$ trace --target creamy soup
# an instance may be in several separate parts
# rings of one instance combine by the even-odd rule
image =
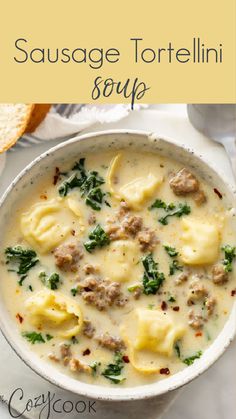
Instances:
[[[104,152],[79,156],[77,161],[69,161],[65,167],[51,168],[48,174],[32,186],[28,194],[22,198],[10,220],[1,253],[1,287],[8,309],[18,326],[19,332],[32,351],[64,373],[83,381],[108,386],[134,386],[150,383],[172,375],[196,362],[220,332],[229,314],[236,293],[235,274],[236,241],[233,224],[232,209],[223,207],[222,193],[208,184],[197,174],[173,160],[149,153],[126,150]]]

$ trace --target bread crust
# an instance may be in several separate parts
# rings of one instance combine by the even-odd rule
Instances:
[[[49,111],[52,105],[50,104],[35,104],[29,119],[28,123],[25,130],[26,133],[31,133],[35,131],[35,130],[38,126],[44,119]]]

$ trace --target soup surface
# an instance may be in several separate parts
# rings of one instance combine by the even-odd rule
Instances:
[[[1,254],[1,288],[8,308],[16,323],[20,333],[31,350],[63,372],[85,382],[106,385],[135,386],[149,383],[170,376],[196,362],[222,329],[232,306],[236,288],[234,271],[236,243],[233,222],[233,209],[223,207],[222,192],[214,189],[196,174],[177,162],[154,154],[136,152],[126,149],[118,152],[106,152],[84,155],[64,167],[52,168],[48,174],[32,186],[28,194],[23,196],[10,219]]]

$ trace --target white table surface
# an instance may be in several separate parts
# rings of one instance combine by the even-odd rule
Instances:
[[[234,342],[218,362],[199,378],[185,387],[162,418],[163,419],[235,419],[236,378],[236,364],[235,360],[236,348],[236,342]],[[45,150],[45,144],[36,145],[37,151],[35,148],[19,149],[7,154],[6,168],[3,174],[0,178],[0,194],[24,165],[31,159],[33,155],[38,155]],[[208,154],[211,149],[215,160],[221,167],[228,178],[233,178],[223,149],[218,144],[213,144],[202,136],[197,147],[199,152],[204,153],[204,149]],[[121,122],[103,127],[102,126],[92,127],[98,130],[112,128],[142,128],[147,110],[142,112],[139,116],[134,113]],[[152,108],[162,111],[172,111],[177,118],[176,126],[183,123],[188,124],[186,114],[186,110],[184,105],[155,105]],[[0,419],[6,419],[10,417],[5,405],[0,402]],[[1,363],[0,366],[0,381],[5,379],[1,373]],[[191,146],[194,147],[194,143],[190,140]],[[160,124],[160,134],[162,130],[162,126]],[[107,418],[113,417],[109,413]],[[127,413],[127,418],[132,416]],[[70,418],[69,414],[64,418]],[[77,416],[83,418],[83,414]],[[91,415],[91,417],[96,417],[96,415]],[[164,132],[168,135],[165,128]],[[63,418],[60,414],[58,417]],[[56,142],[51,142],[50,145]],[[194,138],[194,131],[192,133]],[[6,352],[5,356],[7,360]]]

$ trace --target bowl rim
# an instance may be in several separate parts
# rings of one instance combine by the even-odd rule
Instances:
[[[122,401],[143,400],[159,396],[182,387],[196,378],[204,372],[219,359],[233,340],[236,335],[236,301],[233,305],[230,315],[221,331],[216,338],[205,352],[209,350],[219,338],[222,334],[232,317],[234,321],[234,324],[227,333],[226,339],[222,345],[207,362],[201,362],[202,358],[196,363],[189,367],[171,376],[171,378],[179,376],[180,378],[178,383],[172,383],[170,386],[164,385],[170,378],[140,386],[122,388],[117,386],[117,391],[113,392],[110,387],[91,384],[86,384],[78,380],[75,380],[82,385],[79,390],[75,390],[72,385],[73,378],[61,373],[57,376],[62,376],[64,380],[55,379],[50,375],[38,364],[33,359],[33,350],[27,357],[21,345],[13,341],[5,326],[3,320],[0,315],[0,329],[6,340],[17,355],[29,368],[42,378],[54,385],[64,390],[80,395],[98,400],[111,401]],[[160,140],[183,151],[185,153],[193,155],[195,159],[201,162],[205,166],[215,175],[219,177],[230,194],[236,202],[236,187],[228,181],[220,170],[216,170],[209,160],[191,148],[165,135],[160,135],[156,132],[143,130],[125,129],[110,129],[108,130],[98,131],[84,134],[80,134],[62,142],[42,153],[25,166],[7,188],[0,199],[0,210],[4,205],[5,201],[14,189],[20,180],[30,172],[32,168],[36,166],[43,160],[52,154],[74,143],[77,143],[98,137],[105,137],[111,135],[134,135],[142,137],[150,138]],[[163,383],[163,386],[159,385],[160,388],[154,388],[159,383]],[[184,370],[189,372],[182,377]],[[37,356],[38,361],[41,359]]]

